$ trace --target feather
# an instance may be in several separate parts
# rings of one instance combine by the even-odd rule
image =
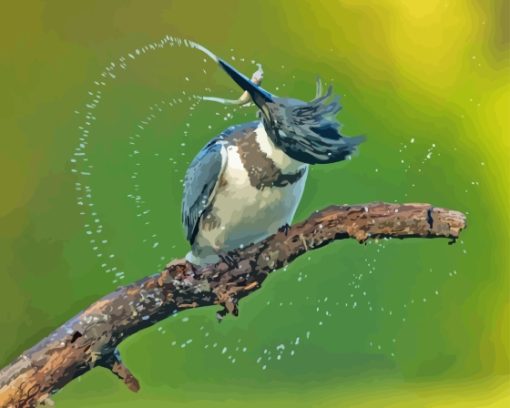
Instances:
[[[193,160],[186,173],[184,183],[184,191],[182,203],[182,221],[186,234],[187,239],[192,245],[197,234],[200,218],[210,205],[214,197],[218,183],[225,168],[226,162],[226,151],[220,137],[214,139],[203,148]]]
[[[296,100],[276,98],[274,103],[268,103],[269,112],[273,123],[269,124],[273,130],[273,136],[277,145],[281,148],[291,157],[302,162],[311,164],[322,163],[330,163],[343,160],[348,156],[353,153],[357,146],[365,139],[361,136],[348,138],[340,133],[341,125],[336,117],[341,108],[338,95],[331,100],[332,86],[329,86],[325,94],[316,98],[310,102],[305,102]]]

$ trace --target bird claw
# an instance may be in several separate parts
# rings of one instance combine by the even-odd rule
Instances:
[[[290,225],[287,223],[285,224],[277,230],[280,232],[284,232],[285,236],[289,235],[288,234],[289,229],[290,231]]]
[[[222,262],[224,262],[229,268],[234,269],[234,268],[237,269],[239,268],[239,265],[236,259],[235,258],[228,254],[221,254],[219,255],[218,255]]]

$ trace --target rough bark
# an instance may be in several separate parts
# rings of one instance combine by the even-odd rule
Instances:
[[[217,317],[221,319],[227,312],[237,316],[239,299],[258,289],[269,273],[284,266],[305,252],[319,248],[337,239],[353,238],[362,243],[371,238],[450,238],[452,243],[466,226],[465,216],[460,212],[434,207],[428,204],[397,204],[373,203],[373,204],[349,206],[332,206],[312,215],[306,220],[250,246],[231,252],[219,263],[198,268],[182,259],[172,261],[162,272],[121,288],[99,300],[64,324],[36,345],[25,352],[0,372],[0,407],[33,407],[40,403],[51,404],[49,397],[75,378],[97,366],[107,367],[133,391],[139,390],[139,383],[121,361],[117,347],[123,339],[162,320],[180,310],[217,304],[223,306]]]

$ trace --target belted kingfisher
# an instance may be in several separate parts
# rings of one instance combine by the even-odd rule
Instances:
[[[254,243],[271,235],[291,223],[302,196],[310,164],[339,162],[349,156],[364,139],[362,136],[347,138],[341,135],[336,115],[341,108],[337,97],[330,101],[332,87],[322,96],[320,81],[317,82],[317,97],[310,102],[293,99],[276,97],[249,79],[223,60],[218,58],[217,62],[228,74],[251,98],[260,111],[259,120],[230,127],[206,144],[192,161],[185,175],[182,208],[182,221],[191,249],[186,258],[189,262],[200,265],[217,262],[223,253]]]

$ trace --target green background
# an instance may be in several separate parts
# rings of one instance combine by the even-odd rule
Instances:
[[[192,94],[236,98],[241,91],[199,51],[184,47],[142,48],[171,35],[199,42],[250,76],[259,61],[265,68],[264,87],[278,95],[312,99],[316,74],[333,83],[345,106],[339,116],[347,135],[366,134],[367,141],[351,161],[312,168],[297,220],[330,204],[377,202],[425,202],[466,212],[469,226],[455,246],[443,240],[381,241],[362,246],[352,241],[339,242],[304,256],[269,278],[261,290],[240,302],[240,316],[216,323],[215,308],[187,311],[133,336],[120,346],[125,362],[141,381],[142,391],[133,395],[112,375],[98,367],[55,395],[59,407],[238,407],[341,407],[459,407],[502,406],[509,402],[509,116],[509,1],[34,1],[4,3],[1,14],[0,207],[0,366],[4,365],[103,294],[160,269],[167,260],[185,255],[187,247],[180,224],[181,180],[187,165],[202,145],[228,125],[254,119],[254,108],[233,109],[209,102],[195,103]]]

